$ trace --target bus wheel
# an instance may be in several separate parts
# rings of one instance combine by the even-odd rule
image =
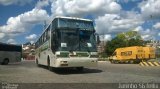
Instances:
[[[50,66],[50,60],[48,56],[47,61],[47,66],[48,64],[47,68],[48,66],[48,70],[52,71],[53,68]]]
[[[9,59],[7,58],[5,58],[2,63],[3,65],[7,65],[9,63]]]
[[[77,67],[75,68],[79,71],[83,71],[84,67]]]
[[[140,62],[141,61],[137,61],[136,64],[139,64]]]

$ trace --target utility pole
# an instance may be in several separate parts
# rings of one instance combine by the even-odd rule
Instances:
[[[105,35],[103,31],[103,54],[104,52],[105,47],[104,49],[105,46],[105,41],[104,43],[105,39]]]
[[[102,51],[103,58],[104,60],[105,51],[104,53],[105,49],[105,34],[103,30],[102,39],[103,41],[102,46],[103,44],[102,48],[103,46]]]

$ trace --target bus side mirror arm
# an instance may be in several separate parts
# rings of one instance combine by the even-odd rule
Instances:
[[[100,42],[100,38],[98,34],[95,34],[96,38],[96,43],[99,44]]]

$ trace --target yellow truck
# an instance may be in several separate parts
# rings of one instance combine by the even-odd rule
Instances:
[[[125,63],[123,62],[128,63],[138,63],[142,61],[143,60],[149,60],[151,58],[155,58],[155,52],[152,47],[147,47],[137,46],[134,46],[130,47],[118,48],[114,51],[113,55],[108,59],[112,62],[110,63]]]
[[[143,47],[144,53],[144,58],[145,60],[154,59],[156,58],[155,53],[155,48],[151,47]]]

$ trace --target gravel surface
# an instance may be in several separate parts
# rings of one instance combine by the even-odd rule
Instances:
[[[0,65],[0,82],[19,83],[160,83],[160,66],[158,67],[144,67],[140,66],[137,64],[112,64],[108,62],[99,62],[97,67],[95,67],[85,68],[83,72],[80,72],[74,69],[60,69],[52,71],[47,70],[47,68],[43,66],[39,67],[36,66],[34,62],[35,61],[23,61],[19,63],[15,63],[7,65]]]

